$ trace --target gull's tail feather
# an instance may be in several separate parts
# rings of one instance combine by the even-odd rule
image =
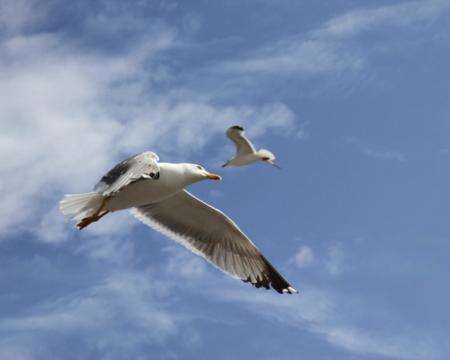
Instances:
[[[72,220],[79,221],[83,219],[93,215],[100,209],[104,202],[104,197],[100,194],[96,192],[88,192],[90,193],[74,194],[66,194],[59,204],[59,208],[67,220]]]

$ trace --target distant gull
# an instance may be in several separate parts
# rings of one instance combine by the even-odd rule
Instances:
[[[244,127],[236,125],[231,127],[227,130],[226,135],[235,143],[236,147],[236,153],[234,157],[221,166],[223,167],[236,166],[244,166],[259,161],[263,161],[268,163],[280,169],[278,165],[273,162],[276,158],[274,154],[268,150],[264,149],[256,150],[250,140],[245,136]]]
[[[129,208],[137,218],[147,225],[173,239],[196,254],[201,256],[226,273],[256,287],[272,288],[280,293],[293,293],[297,292],[280,274],[259,251],[252,242],[228,216],[197,198],[183,188],[205,179],[220,180],[221,176],[207,172],[201,165],[182,163],[159,163],[157,154],[150,152],[145,152],[124,160],[102,177],[91,193],[66,195],[60,202],[60,209],[66,218],[77,221],[77,226],[80,230],[97,221],[110,212]]]

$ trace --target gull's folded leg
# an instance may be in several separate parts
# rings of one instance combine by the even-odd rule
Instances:
[[[105,211],[103,210],[105,206],[108,199],[109,198],[105,198],[102,202],[102,203],[98,211],[92,215],[88,217],[82,219],[76,226],[77,226],[79,230],[81,230],[86,227],[92,223],[97,221],[101,219],[104,216],[110,212],[107,210]]]

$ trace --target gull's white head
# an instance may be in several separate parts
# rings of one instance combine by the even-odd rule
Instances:
[[[186,164],[182,164],[184,173],[192,182],[197,182],[203,180],[209,179],[210,180],[221,180],[221,176],[218,175],[207,171],[203,166],[196,164],[184,163]]]
[[[274,154],[268,150],[264,149],[262,149],[256,152],[256,156],[262,161],[266,162],[280,169],[280,167],[274,162],[276,158]]]

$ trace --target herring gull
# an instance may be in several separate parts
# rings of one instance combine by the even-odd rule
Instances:
[[[137,218],[147,225],[171,238],[211,263],[226,273],[256,287],[272,288],[280,293],[293,293],[297,292],[270,263],[260,252],[253,243],[227,215],[189,193],[184,187],[206,179],[221,180],[220,176],[207,171],[200,165],[184,163],[159,163],[157,154],[151,152],[145,152],[129,158],[118,164],[102,177],[91,193],[66,195],[60,202],[60,209],[67,219],[76,220],[78,229],[82,229],[111,212],[129,208]]]
[[[234,157],[221,166],[223,167],[236,166],[243,166],[251,164],[260,161],[266,162],[280,169],[280,167],[274,162],[276,158],[274,154],[268,150],[264,149],[256,150],[255,148],[248,138],[245,135],[244,127],[237,125],[231,127],[227,130],[226,134],[234,143],[236,147],[236,153]]]

